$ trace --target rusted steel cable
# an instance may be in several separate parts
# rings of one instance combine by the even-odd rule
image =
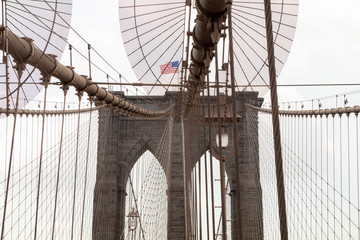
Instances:
[[[238,135],[237,126],[236,102],[235,96],[236,96],[235,90],[236,80],[235,82],[234,59],[233,45],[232,18],[232,0],[227,0],[226,2],[227,6],[229,34],[229,48],[230,68],[231,86],[232,108],[232,112],[233,120],[232,118],[233,141],[233,145],[235,146],[234,157],[235,161],[236,181],[236,192],[237,214],[237,223],[238,239],[242,239],[242,232],[241,213],[240,184],[240,177],[239,160],[238,143],[237,139]]]
[[[352,114],[350,113],[358,114],[360,111],[360,106],[355,106],[351,107],[346,107],[327,109],[307,110],[279,110],[279,114],[282,115],[287,115],[308,116],[313,116],[318,115],[322,116],[325,115],[325,116],[337,114]],[[255,106],[250,104],[246,104],[246,106],[250,107],[264,113],[272,113],[272,109],[266,109]]]
[[[59,146],[59,151],[58,160],[57,171],[56,180],[55,195],[54,204],[53,219],[51,235],[51,239],[54,240],[55,236],[55,231],[56,217],[58,201],[58,197],[60,180],[60,173],[62,160],[63,146],[65,118],[65,114],[62,114],[61,119],[60,141]],[[65,111],[66,105],[67,89],[68,91],[67,86],[63,87],[64,92],[64,96],[63,107],[62,111]]]
[[[212,152],[213,151],[209,151],[210,159],[210,169],[211,197],[212,220],[212,229],[213,239],[215,239],[215,210],[214,191],[214,184],[213,163],[213,159]],[[209,149],[212,150],[213,146],[212,145],[212,140],[213,136],[212,131],[212,121],[208,121],[209,141]],[[207,109],[209,115],[210,113],[210,88],[207,88]],[[208,86],[210,81],[209,79],[209,75],[206,76],[207,82]]]
[[[67,67],[58,62],[53,55],[45,54],[39,49],[35,47],[31,40],[24,38],[20,38],[10,31],[1,26],[0,36],[0,49],[4,51],[6,47],[3,38],[4,34],[6,35],[9,43],[8,52],[14,59],[31,65],[37,68],[45,74],[59,79],[63,83],[74,87],[79,91],[83,91],[87,92],[89,96],[94,96],[100,101],[112,106],[119,111],[128,113],[138,117],[151,118],[157,118],[162,117],[171,112],[175,105],[172,105],[168,108],[164,110],[154,111],[146,109],[127,101],[119,96],[113,94],[95,84],[86,76],[81,76],[74,71],[72,67]]]
[[[47,95],[47,84],[45,84],[44,103],[44,105],[43,110],[39,111],[39,114],[43,113],[42,114],[42,121],[41,140],[40,152],[39,161],[39,166],[37,188],[36,208],[35,218],[34,233],[34,240],[36,240],[37,236],[37,228],[39,205],[41,203],[39,203],[41,180],[42,166],[43,160],[44,142],[45,122],[45,113],[47,110],[46,111]],[[13,113],[16,114],[16,113],[17,112]]]
[[[273,37],[271,7],[271,0],[264,0],[266,29],[267,43],[268,59],[269,67],[270,87],[271,93],[272,111],[273,131],[275,158],[276,171],[277,185],[278,198],[279,214],[280,225],[281,239],[284,240],[288,239],[287,219],[286,212],[285,191],[284,187],[283,164],[281,145],[280,126],[279,119],[278,98],[277,93],[276,74]]]
[[[71,240],[75,239],[74,238],[74,230],[75,214],[76,194],[77,178],[78,172],[79,152],[79,141],[80,131],[80,127],[81,113],[80,115],[81,106],[82,92],[78,92],[78,100],[79,98],[78,109],[79,111],[77,115],[77,121],[76,140],[75,162],[74,177],[74,185],[73,204],[72,209],[71,228]]]
[[[84,189],[83,194],[82,211],[80,229],[80,240],[82,240],[83,235],[84,221],[85,206],[86,196],[86,190],[88,174],[89,157],[90,147],[90,143],[92,116],[92,108],[93,98],[90,97],[90,101],[89,120],[87,140],[86,153],[85,170]]]
[[[22,109],[18,109],[16,112],[15,109],[11,109],[7,110],[7,109],[0,108],[0,114],[4,113],[4,114],[8,112],[9,114],[28,115],[64,115],[81,113],[90,112],[94,110],[98,110],[105,107],[107,105],[104,105],[100,106],[96,106],[98,107],[80,109],[66,110],[65,111],[59,110],[40,110]]]
[[[222,211],[221,215],[223,220],[222,223],[222,239],[227,240],[227,229],[226,220],[227,222],[226,213],[226,196],[225,169],[225,158],[223,158],[222,149],[222,137],[221,137],[223,133],[222,130],[222,122],[220,108],[220,88],[218,87],[216,88],[217,98],[217,111],[218,133],[219,139],[218,137],[219,144],[218,149],[219,153],[220,169],[221,199],[221,203]],[[218,59],[218,53],[217,44],[215,44],[215,72],[216,83],[219,87]]]
[[[12,132],[11,148],[10,153],[9,160],[8,173],[7,175],[5,195],[4,202],[2,225],[1,230],[1,239],[4,239],[5,229],[6,214],[8,199],[10,182],[12,166],[14,153],[15,138],[17,119],[17,115],[15,114]],[[15,110],[14,108],[15,113],[17,112],[18,111],[19,99],[19,95],[20,91],[17,91],[16,97]],[[21,75],[19,75],[18,79],[18,83],[20,86],[20,81]]]

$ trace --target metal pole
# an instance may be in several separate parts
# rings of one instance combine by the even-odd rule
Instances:
[[[221,194],[222,216],[222,240],[226,240],[227,239],[227,235],[226,228],[227,230],[226,221],[226,201],[225,174],[225,158],[223,158],[222,153],[222,141],[221,137],[222,133],[222,126],[221,128],[222,122],[220,108],[220,90],[218,86],[217,89],[217,107],[218,129],[219,152],[220,160],[219,158],[220,164],[220,174]],[[215,54],[215,70],[216,84],[219,85],[218,63],[218,57],[217,44],[218,43],[214,44]]]
[[[275,155],[276,174],[277,182],[278,201],[279,213],[281,240],[288,240],[287,219],[286,214],[285,191],[284,187],[283,164],[281,145],[278,102],[276,75],[275,62],[274,49],[273,32],[272,27],[271,4],[271,0],[264,0],[265,14],[266,25],[267,45],[268,54],[269,70],[270,81],[271,97],[272,110],[273,132]]]
[[[232,16],[231,9],[232,11],[232,0],[226,0],[228,16],[229,48],[230,66],[231,87],[232,103],[232,110],[233,140],[233,144],[235,147],[234,160],[235,158],[236,181],[236,191],[237,215],[237,219],[238,239],[242,239],[242,234],[241,211],[240,188],[240,175],[239,162],[238,143],[237,138],[238,134],[237,129],[237,121],[236,104],[235,81],[234,60],[233,49]]]

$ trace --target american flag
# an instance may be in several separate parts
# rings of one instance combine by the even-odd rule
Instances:
[[[179,62],[177,61],[172,61],[174,62],[169,62],[165,64],[161,65],[160,64],[161,73],[164,74],[178,73],[179,72],[178,70]]]

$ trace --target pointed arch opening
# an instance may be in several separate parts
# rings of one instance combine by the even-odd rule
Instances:
[[[136,161],[131,170],[126,181],[126,196],[124,213],[125,211],[125,226],[121,239],[167,239],[168,207],[168,186],[166,174],[160,160],[159,160],[153,155],[151,151],[146,150]]]

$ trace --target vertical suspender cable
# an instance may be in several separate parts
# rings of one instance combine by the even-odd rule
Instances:
[[[339,114],[339,152],[340,174],[339,179],[340,177],[340,232],[341,230],[340,237],[341,235],[340,239],[343,239],[343,232],[344,228],[343,227],[343,208],[342,210],[343,204],[343,164],[342,139],[342,114]],[[335,189],[335,184],[334,187]],[[335,203],[335,198],[334,201]],[[334,214],[335,216],[335,213]]]
[[[72,214],[71,231],[71,240],[73,239],[74,224],[75,212],[76,195],[77,177],[78,158],[79,154],[79,139],[80,121],[80,112],[81,104],[82,92],[78,92],[79,103],[78,108],[78,115],[77,124],[76,143],[75,163],[74,176],[74,185],[73,204]]]
[[[326,181],[327,185],[326,190],[326,196],[327,196],[326,200],[327,216],[326,215],[327,222],[327,226],[326,237],[329,238],[329,229],[330,225],[329,220],[329,151],[327,150],[326,153]],[[326,149],[328,149],[329,149],[329,129],[328,125],[329,121],[328,114],[324,116],[326,116]]]
[[[351,194],[351,181],[350,176],[351,178],[350,165],[350,129],[349,124],[350,126],[349,116],[350,114],[348,113],[346,114],[347,118],[347,134],[348,138],[347,145],[348,150],[347,154],[348,160],[348,181],[348,202],[348,210],[349,230],[348,228],[349,237],[352,238],[351,235],[352,232],[351,231]]]
[[[213,169],[213,165],[212,146],[212,119],[210,115],[210,87],[209,74],[207,74],[207,86],[208,84],[207,91],[207,99],[209,124],[209,146],[210,152],[209,150],[210,156],[210,170],[211,190],[211,201],[212,207],[211,205],[212,213],[212,226],[213,238],[214,240],[216,236],[215,233],[215,226],[216,228],[215,221],[215,216],[214,197],[214,188],[213,184],[214,182]]]
[[[209,205],[208,186],[208,176],[207,157],[207,152],[205,152],[204,157],[204,162],[205,180],[205,190],[206,208],[206,225],[207,239],[210,239],[209,230]],[[202,92],[202,113],[203,119],[205,116],[205,104],[204,100],[205,96],[204,92]],[[203,124],[203,139],[205,150],[206,148],[206,131],[205,124]],[[210,121],[209,117],[208,115],[208,118]]]
[[[8,36],[8,31],[6,31],[7,27],[7,21],[8,23],[7,16],[7,1],[2,1],[2,26],[3,26],[5,30],[5,34],[3,34],[3,38],[5,38],[1,41],[5,42],[5,50],[3,53],[3,63],[5,60],[5,64],[6,84],[6,103],[7,115],[8,117],[9,105],[9,90],[10,90],[8,86],[9,86],[9,58],[8,49],[9,45]]]
[[[323,169],[323,115],[320,115],[320,172],[321,190],[321,197],[320,202],[321,200],[321,206],[320,211],[321,215],[322,215],[324,211],[323,210],[324,204],[325,206],[323,199],[324,191],[325,193],[323,186],[323,179],[326,179],[324,178]],[[321,237],[324,232],[325,235],[325,232],[323,227],[323,223],[324,221],[322,219],[321,224]]]
[[[300,122],[302,121],[302,117],[300,116],[298,116],[297,119],[297,140],[298,144],[297,149],[297,153],[298,159],[303,159],[301,158],[300,157],[300,152],[301,154],[300,147]],[[299,171],[297,175],[297,179],[298,187],[300,187],[300,177],[302,170],[301,166],[299,161],[298,167]],[[300,210],[300,188],[297,189],[299,189],[297,194],[297,198],[298,210]],[[300,225],[300,221],[298,218],[296,229],[300,230],[299,223]],[[300,236],[298,233],[298,237],[300,240]],[[294,213],[295,215],[295,211],[294,209]]]
[[[227,0],[227,4],[229,35],[229,48],[230,66],[231,84],[232,106],[232,120],[233,140],[233,144],[235,148],[234,155],[235,160],[236,182],[236,190],[237,212],[237,219],[238,239],[242,239],[241,207],[240,192],[240,176],[239,161],[238,144],[237,119],[236,104],[235,87],[236,83],[235,81],[234,58],[233,46],[232,19],[232,0]]]
[[[62,152],[63,142],[64,130],[64,126],[65,118],[64,120],[65,114],[66,102],[67,90],[68,86],[64,85],[63,87],[64,93],[64,97],[63,108],[62,117],[61,130],[59,152],[58,167],[56,184],[55,193],[55,200],[53,216],[52,236],[51,239],[53,240],[54,238],[55,228],[56,218],[57,202],[59,186],[60,174],[61,164]]]
[[[215,45],[214,43],[215,55],[215,71],[217,98],[217,105],[218,137],[219,145],[218,150],[219,148],[220,173],[221,195],[222,217],[222,238],[223,240],[227,240],[226,223],[226,200],[225,173],[225,159],[223,159],[222,150],[222,141],[221,137],[222,133],[222,125],[221,127],[222,122],[220,108],[220,86],[219,82],[218,63],[218,47],[217,42]]]
[[[358,118],[358,113],[355,113],[356,129],[356,162],[357,182],[357,193],[358,209],[360,206],[360,178],[359,173],[360,175],[359,168],[359,135]],[[358,237],[360,237],[360,211],[358,211]]]
[[[69,45],[70,59],[70,64],[71,68],[73,65],[73,61],[71,60],[73,59],[72,55],[73,57],[72,52],[72,46],[70,43]]]
[[[120,206],[119,209],[121,218],[120,221],[120,230],[122,231],[120,235],[120,239],[122,239],[122,238],[125,233],[125,226],[124,221],[126,220],[122,217],[122,213],[125,213],[125,204],[123,204],[123,202],[125,198],[125,194],[126,188],[125,190],[121,180],[117,180],[121,182],[118,187],[118,191],[120,192],[119,202]],[[122,129],[125,129],[125,115],[121,113],[118,113],[118,127],[116,139],[120,142],[124,142],[123,138],[125,138],[125,130],[123,133]],[[123,144],[120,144],[120,146],[116,148],[116,156],[121,156],[123,151]],[[121,157],[119,157],[118,167],[118,173],[120,177],[122,174],[123,169],[122,167],[120,168]],[[138,216],[141,217],[141,214]]]
[[[306,138],[306,134],[304,130],[304,120],[306,123],[306,118],[302,116],[301,115],[302,135],[301,133],[302,137],[300,138],[302,138],[301,142],[302,142],[301,152],[302,166],[302,179],[305,179],[306,173],[304,170],[305,167],[306,168],[306,156],[304,156],[304,143],[307,142],[305,136]],[[303,214],[304,216],[304,213],[303,212],[306,211],[305,207],[306,207],[305,202],[306,201],[302,201],[302,208],[301,210]],[[301,234],[301,239],[305,238],[304,237],[304,231],[302,231]],[[304,180],[302,182],[302,190],[307,186],[304,186]],[[306,145],[305,147],[305,153],[306,151]],[[303,227],[303,222],[301,224]],[[304,140],[305,137],[305,142]],[[306,214],[307,212],[305,212],[305,213]],[[307,188],[306,189],[307,191]]]
[[[185,216],[185,240],[190,240],[188,234],[190,230],[190,227],[188,217],[189,202],[188,201],[189,197],[189,193],[187,191],[187,170],[186,153],[185,142],[186,144],[185,137],[185,132],[187,132],[185,129],[184,122],[184,118],[182,113],[181,116],[181,127],[182,135],[181,133],[182,139],[182,149],[183,163],[182,161],[183,167],[183,181],[184,187],[183,185],[184,191],[184,196],[185,202],[184,200]]]
[[[0,240],[4,238],[5,225],[6,217],[7,203],[9,191],[11,173],[14,151],[14,144],[16,131],[17,115],[19,101],[20,85],[21,75],[19,70],[18,81],[18,88],[16,98],[16,103],[15,107],[14,120],[12,134],[11,148],[10,153],[9,160],[8,173],[7,177],[5,194],[4,203],[3,218],[2,223],[1,236]],[[7,104],[7,109],[9,108]],[[8,76],[5,77],[8,79]],[[20,64],[22,63],[17,63]]]
[[[86,195],[86,191],[88,167],[89,154],[90,142],[91,125],[92,119],[92,113],[93,97],[89,97],[90,104],[89,119],[88,133],[87,140],[86,159],[85,167],[84,186],[84,193],[83,197],[82,214],[81,220],[80,235],[80,240],[82,240],[83,233],[84,217]]]
[[[91,64],[91,46],[92,45],[88,44],[88,56],[89,70],[89,79],[92,80]]]
[[[333,203],[333,237],[335,240],[336,232],[335,234],[336,226],[336,217],[335,212],[336,208],[335,201],[336,192],[335,187],[335,179],[336,181],[335,174],[335,147],[333,147],[332,155],[333,165],[333,186],[333,195],[334,197],[332,201]],[[332,114],[333,123],[332,126],[332,132],[333,142],[333,146],[337,146],[335,144],[335,114]]]
[[[282,153],[281,149],[280,126],[279,121],[278,98],[277,93],[276,72],[275,65],[274,46],[272,25],[271,6],[271,0],[264,0],[265,14],[266,29],[267,43],[268,56],[269,70],[270,81],[271,99],[272,110],[273,130],[274,143],[277,185],[278,198],[279,214],[280,223],[281,239],[284,240],[288,239],[288,234],[286,214],[285,190],[284,187],[283,164]]]
[[[180,79],[181,83],[180,81],[181,88],[180,86],[180,113],[182,113],[183,107],[183,90],[184,82],[185,82],[187,78],[187,74],[188,66],[184,66],[182,63],[182,67]],[[187,32],[190,33],[191,29],[191,8],[192,10],[191,3],[193,1],[189,0],[191,1],[186,1],[186,5],[188,6],[189,12],[188,17],[188,21]],[[185,62],[188,63],[189,61],[189,57],[190,39],[190,34],[186,34],[185,36],[187,36],[187,41],[185,49],[186,54],[186,58]],[[185,230],[187,226],[185,222]],[[185,24],[184,26],[184,32],[185,30]],[[185,68],[185,72],[184,70]]]
[[[35,221],[34,230],[34,240],[36,240],[37,236],[37,225],[38,221],[39,203],[40,192],[41,178],[42,169],[43,153],[44,131],[45,131],[45,120],[46,114],[45,116],[46,107],[47,91],[48,83],[50,78],[49,77],[44,75],[44,88],[45,86],[44,95],[44,102],[42,118],[42,127],[40,149],[39,163],[38,180],[37,192],[36,205]]]
[[[310,132],[310,137],[309,144],[310,148],[309,153],[309,175],[310,179],[309,188],[309,201],[310,199],[309,206],[310,222],[309,226],[311,235],[312,234],[314,234],[314,232],[312,228],[313,226],[313,222],[312,224],[313,218],[313,212],[311,211],[312,209],[313,201],[312,197],[313,195],[313,191],[312,186],[314,182],[313,179],[313,141],[313,116],[311,115],[309,116]]]
[[[21,203],[22,196],[20,196],[21,192],[21,188],[20,184],[18,184],[19,188],[18,189],[17,198],[18,196],[18,201],[17,206],[20,206],[20,201]],[[22,127],[23,123],[22,124],[23,115],[20,115],[20,136],[24,136],[22,131]],[[23,162],[21,154],[20,155],[19,157],[19,161],[20,169],[22,169],[27,166],[26,165],[22,166],[22,164],[24,161]],[[19,149],[19,153],[20,153],[22,153],[24,150],[22,148],[23,143],[22,142],[23,139],[20,139]],[[17,236],[19,239],[20,235],[20,229],[19,222],[20,218],[19,217],[17,223],[18,227],[18,234]],[[18,216],[21,216],[20,209],[20,207],[18,207],[17,212]],[[21,179],[20,175],[19,178],[19,183],[22,182]],[[25,139],[25,145],[27,144],[26,141],[26,136]]]
[[[120,92],[122,92],[122,76],[119,72],[119,78],[120,88]]]
[[[195,153],[192,157],[193,163],[192,161],[193,178],[193,209],[194,229],[194,233],[195,239],[198,239],[198,225],[199,227],[198,218],[198,202],[197,193],[198,189],[197,182],[197,169],[195,163],[196,165],[197,156],[197,152],[194,148],[192,152]],[[197,135],[195,129],[193,129],[193,137],[191,142],[195,143],[195,135]],[[193,125],[196,129],[197,127],[193,121]],[[198,147],[199,146],[195,145],[196,146]]]
[[[200,240],[202,240],[202,207],[201,188],[202,190],[201,183],[201,146],[200,142],[201,134],[200,126],[201,126],[200,120],[204,119],[200,112],[200,107],[197,107],[197,111],[199,116],[197,119],[197,131],[198,153],[196,160],[198,163],[198,180],[199,184],[198,191],[198,195],[199,201],[198,199],[199,205],[199,236]]]

